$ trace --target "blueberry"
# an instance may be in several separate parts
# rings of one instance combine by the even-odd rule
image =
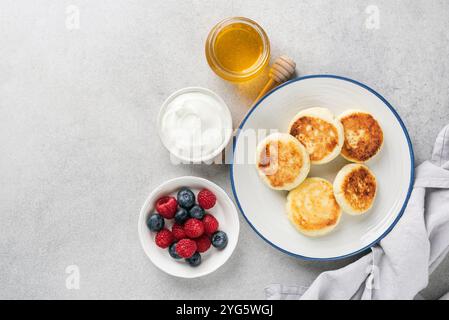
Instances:
[[[190,209],[189,213],[192,218],[195,218],[201,220],[204,216],[205,212],[204,209],[197,205],[195,205]]]
[[[187,210],[183,208],[179,208],[176,213],[174,218],[176,223],[181,224],[182,224],[189,218],[189,214]]]
[[[226,246],[228,242],[228,238],[225,232],[222,231],[218,231],[213,234],[211,239],[212,245],[218,249],[224,249]]]
[[[171,257],[175,259],[181,259],[181,257],[177,254],[175,248],[176,250],[176,243],[174,243],[170,245],[168,250]]]
[[[183,208],[188,210],[194,206],[195,202],[195,196],[193,192],[188,188],[184,187],[179,190],[177,195],[177,199],[179,206]]]
[[[193,256],[189,258],[186,259],[186,260],[190,265],[191,266],[195,267],[201,264],[201,255],[197,252],[195,252]]]
[[[165,224],[164,218],[157,213],[153,213],[148,219],[147,222],[147,226],[151,231],[156,232],[160,231],[164,226]]]

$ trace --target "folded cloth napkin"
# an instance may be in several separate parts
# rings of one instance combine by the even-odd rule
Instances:
[[[268,300],[283,299],[414,299],[428,284],[429,274],[433,272],[449,251],[449,124],[438,135],[431,160],[425,162],[416,168],[414,188],[403,216],[393,230],[377,245],[372,248],[370,253],[341,269],[325,272],[319,275],[309,288],[298,286],[271,285],[264,289]]]

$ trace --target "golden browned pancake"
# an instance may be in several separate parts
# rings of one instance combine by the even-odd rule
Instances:
[[[373,205],[376,196],[377,188],[377,184],[375,175],[368,167],[362,164],[348,164],[339,171],[334,181],[334,188],[335,198],[343,210],[345,212],[352,215],[359,215],[368,211]]]
[[[327,163],[337,157],[341,150],[344,140],[343,128],[341,124],[328,109],[322,108],[311,108],[302,111],[297,114],[291,122],[289,128],[289,133],[296,138],[303,144],[310,155],[311,164],[322,164]]]
[[[363,111],[353,110],[349,110],[338,116],[344,128],[345,141],[341,153],[343,157],[352,162],[363,163],[367,161],[376,155],[382,147],[384,138],[382,129],[376,119],[370,114]]]
[[[270,187],[277,190],[290,190],[296,187],[306,178],[310,168],[309,156],[303,145],[299,141],[288,134],[282,133],[276,133],[270,135],[260,142],[257,149],[256,160],[256,164],[259,175],[267,184]]]
[[[327,180],[320,178],[308,178],[294,190],[290,191],[287,197],[287,208],[288,218],[299,231],[305,235],[314,237],[324,235],[332,231],[339,223],[341,215],[341,210],[334,196],[332,184]]]

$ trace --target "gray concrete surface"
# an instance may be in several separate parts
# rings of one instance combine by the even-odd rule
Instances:
[[[208,68],[203,51],[204,41],[210,28],[224,17],[240,15],[255,19],[265,28],[271,40],[273,57],[285,52],[297,61],[300,75],[322,73],[344,75],[366,83],[382,93],[397,109],[407,126],[413,141],[417,164],[429,157],[436,134],[449,120],[449,2],[433,0],[369,1],[360,0],[208,1],[87,0],[51,1],[1,0],[0,8],[0,298],[17,299],[117,298],[122,299],[159,298],[264,298],[263,288],[269,283],[295,283],[307,285],[322,271],[343,266],[349,262],[315,263],[296,260],[269,247],[242,221],[240,242],[231,260],[220,270],[209,276],[194,280],[179,280],[166,275],[154,267],[140,248],[137,233],[137,222],[139,210],[148,193],[166,179],[184,175],[198,175],[212,180],[231,192],[227,166],[172,166],[157,136],[155,116],[163,99],[176,89],[193,85],[208,87],[220,94],[231,107],[236,125],[266,78],[260,78],[247,84],[233,85],[222,81]],[[434,299],[449,290],[449,259],[430,278],[430,286],[422,293],[427,298]],[[66,268],[70,265],[79,266],[80,290],[66,288]],[[379,29],[371,29],[366,26],[368,4],[379,8]],[[79,9],[79,30],[67,18]]]

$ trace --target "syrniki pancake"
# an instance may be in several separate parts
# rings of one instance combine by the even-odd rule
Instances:
[[[343,210],[345,212],[352,215],[360,215],[368,211],[373,206],[377,191],[377,184],[375,175],[367,166],[360,164],[348,164],[339,171],[334,181],[334,193],[337,201]]]
[[[303,145],[299,141],[288,134],[282,133],[276,133],[270,135],[260,142],[257,149],[256,160],[256,164],[259,175],[266,183],[270,187],[277,190],[290,190],[294,188],[304,181],[308,174],[310,169],[310,165],[309,156]]]
[[[341,153],[343,157],[352,162],[363,163],[375,156],[380,150],[383,144],[383,132],[378,122],[370,113],[357,110],[349,110],[338,116],[344,128],[345,140]]]
[[[289,192],[287,199],[287,210],[288,218],[297,229],[305,235],[313,237],[322,236],[332,231],[339,223],[341,215],[341,210],[334,196],[332,184],[327,180],[320,178],[308,178],[303,183],[293,190]]]
[[[296,138],[303,144],[310,155],[311,164],[321,164],[328,163],[339,155],[344,142],[344,134],[342,125],[327,108],[311,108],[299,112],[292,120],[289,127],[289,133]]]

